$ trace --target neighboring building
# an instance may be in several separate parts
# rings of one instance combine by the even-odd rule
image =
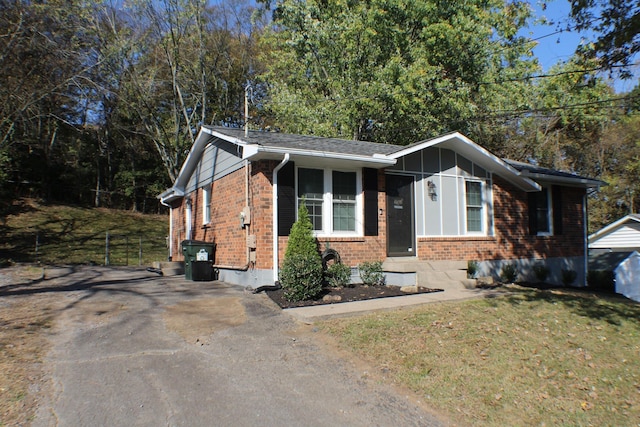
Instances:
[[[305,198],[321,249],[329,247],[338,251],[343,262],[353,267],[364,261],[404,258],[418,262],[455,261],[478,261],[480,275],[498,276],[504,263],[516,263],[523,279],[534,279],[531,266],[543,263],[550,269],[550,283],[561,283],[561,269],[578,272],[577,285],[584,285],[586,275],[586,190],[600,186],[601,182],[572,174],[500,159],[461,134],[454,133],[404,146],[265,132],[206,126],[201,129],[174,185],[160,196],[163,203],[170,206],[170,250],[173,260],[182,260],[181,241],[188,239],[216,242],[215,263],[220,272],[219,280],[256,287],[277,281],[289,231],[296,217],[298,203]]]
[[[609,252],[625,252],[640,251],[640,214],[630,214],[606,226],[588,237],[589,247],[592,253]]]
[[[604,290],[609,290],[612,284],[614,291],[631,299],[640,302],[640,254],[636,251],[631,252],[613,251],[608,252],[592,253],[589,256],[589,273],[590,279],[600,283],[590,283],[590,286],[597,287],[603,286]]]

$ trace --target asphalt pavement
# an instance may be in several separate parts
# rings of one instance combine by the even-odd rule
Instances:
[[[33,426],[409,426],[441,426],[447,423],[409,396],[367,372],[362,366],[331,350],[318,339],[320,333],[311,326],[302,327],[316,317],[311,313],[306,316],[281,310],[264,294],[255,294],[238,287],[219,282],[192,282],[178,276],[163,277],[143,269],[87,266],[46,270],[47,279],[64,303],[50,336],[52,348],[43,363],[51,386],[41,400]]]

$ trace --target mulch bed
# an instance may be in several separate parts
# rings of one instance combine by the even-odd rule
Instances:
[[[297,302],[290,302],[285,299],[283,289],[273,290],[266,291],[266,294],[277,304],[282,308],[288,308],[310,306],[348,302],[408,295],[419,293],[430,293],[444,291],[441,289],[434,289],[419,287],[417,292],[410,293],[401,291],[399,286],[369,286],[357,284],[352,287],[336,288],[324,288],[318,297],[312,300]]]

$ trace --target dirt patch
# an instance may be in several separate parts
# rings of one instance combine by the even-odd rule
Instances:
[[[163,318],[168,329],[177,333],[184,338],[186,342],[204,345],[209,343],[209,336],[215,332],[245,323],[247,319],[244,307],[239,298],[231,297],[220,297],[187,301],[166,307]]]
[[[27,425],[34,415],[39,391],[45,386],[42,358],[50,348],[47,337],[60,304],[56,299],[49,294],[25,296],[1,296],[0,301],[0,425]],[[43,269],[11,267],[0,271],[0,290],[13,286],[23,285],[27,286],[41,278]]]
[[[441,289],[435,289],[420,287],[414,292],[406,292],[397,286],[369,286],[358,284],[352,287],[330,288],[324,288],[322,292],[315,299],[311,300],[296,302],[290,302],[285,298],[283,289],[274,290],[270,290],[266,292],[271,299],[282,308],[289,308],[348,302],[409,295],[419,293],[430,293],[444,291]]]

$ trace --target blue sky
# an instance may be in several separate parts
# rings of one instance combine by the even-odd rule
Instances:
[[[537,17],[545,17],[553,24],[547,25],[537,25],[524,29],[521,33],[534,39],[539,38],[537,47],[533,50],[544,71],[548,71],[551,67],[560,61],[565,61],[569,59],[581,43],[592,38],[593,34],[589,32],[581,33],[574,31],[565,31],[557,33],[558,29],[567,27],[570,8],[569,0],[551,0],[546,2],[546,10],[541,9],[539,2],[532,2]],[[625,81],[618,79],[612,82],[617,92],[627,92],[633,89],[638,83],[638,78]],[[635,75],[640,77],[640,71],[636,67]]]

